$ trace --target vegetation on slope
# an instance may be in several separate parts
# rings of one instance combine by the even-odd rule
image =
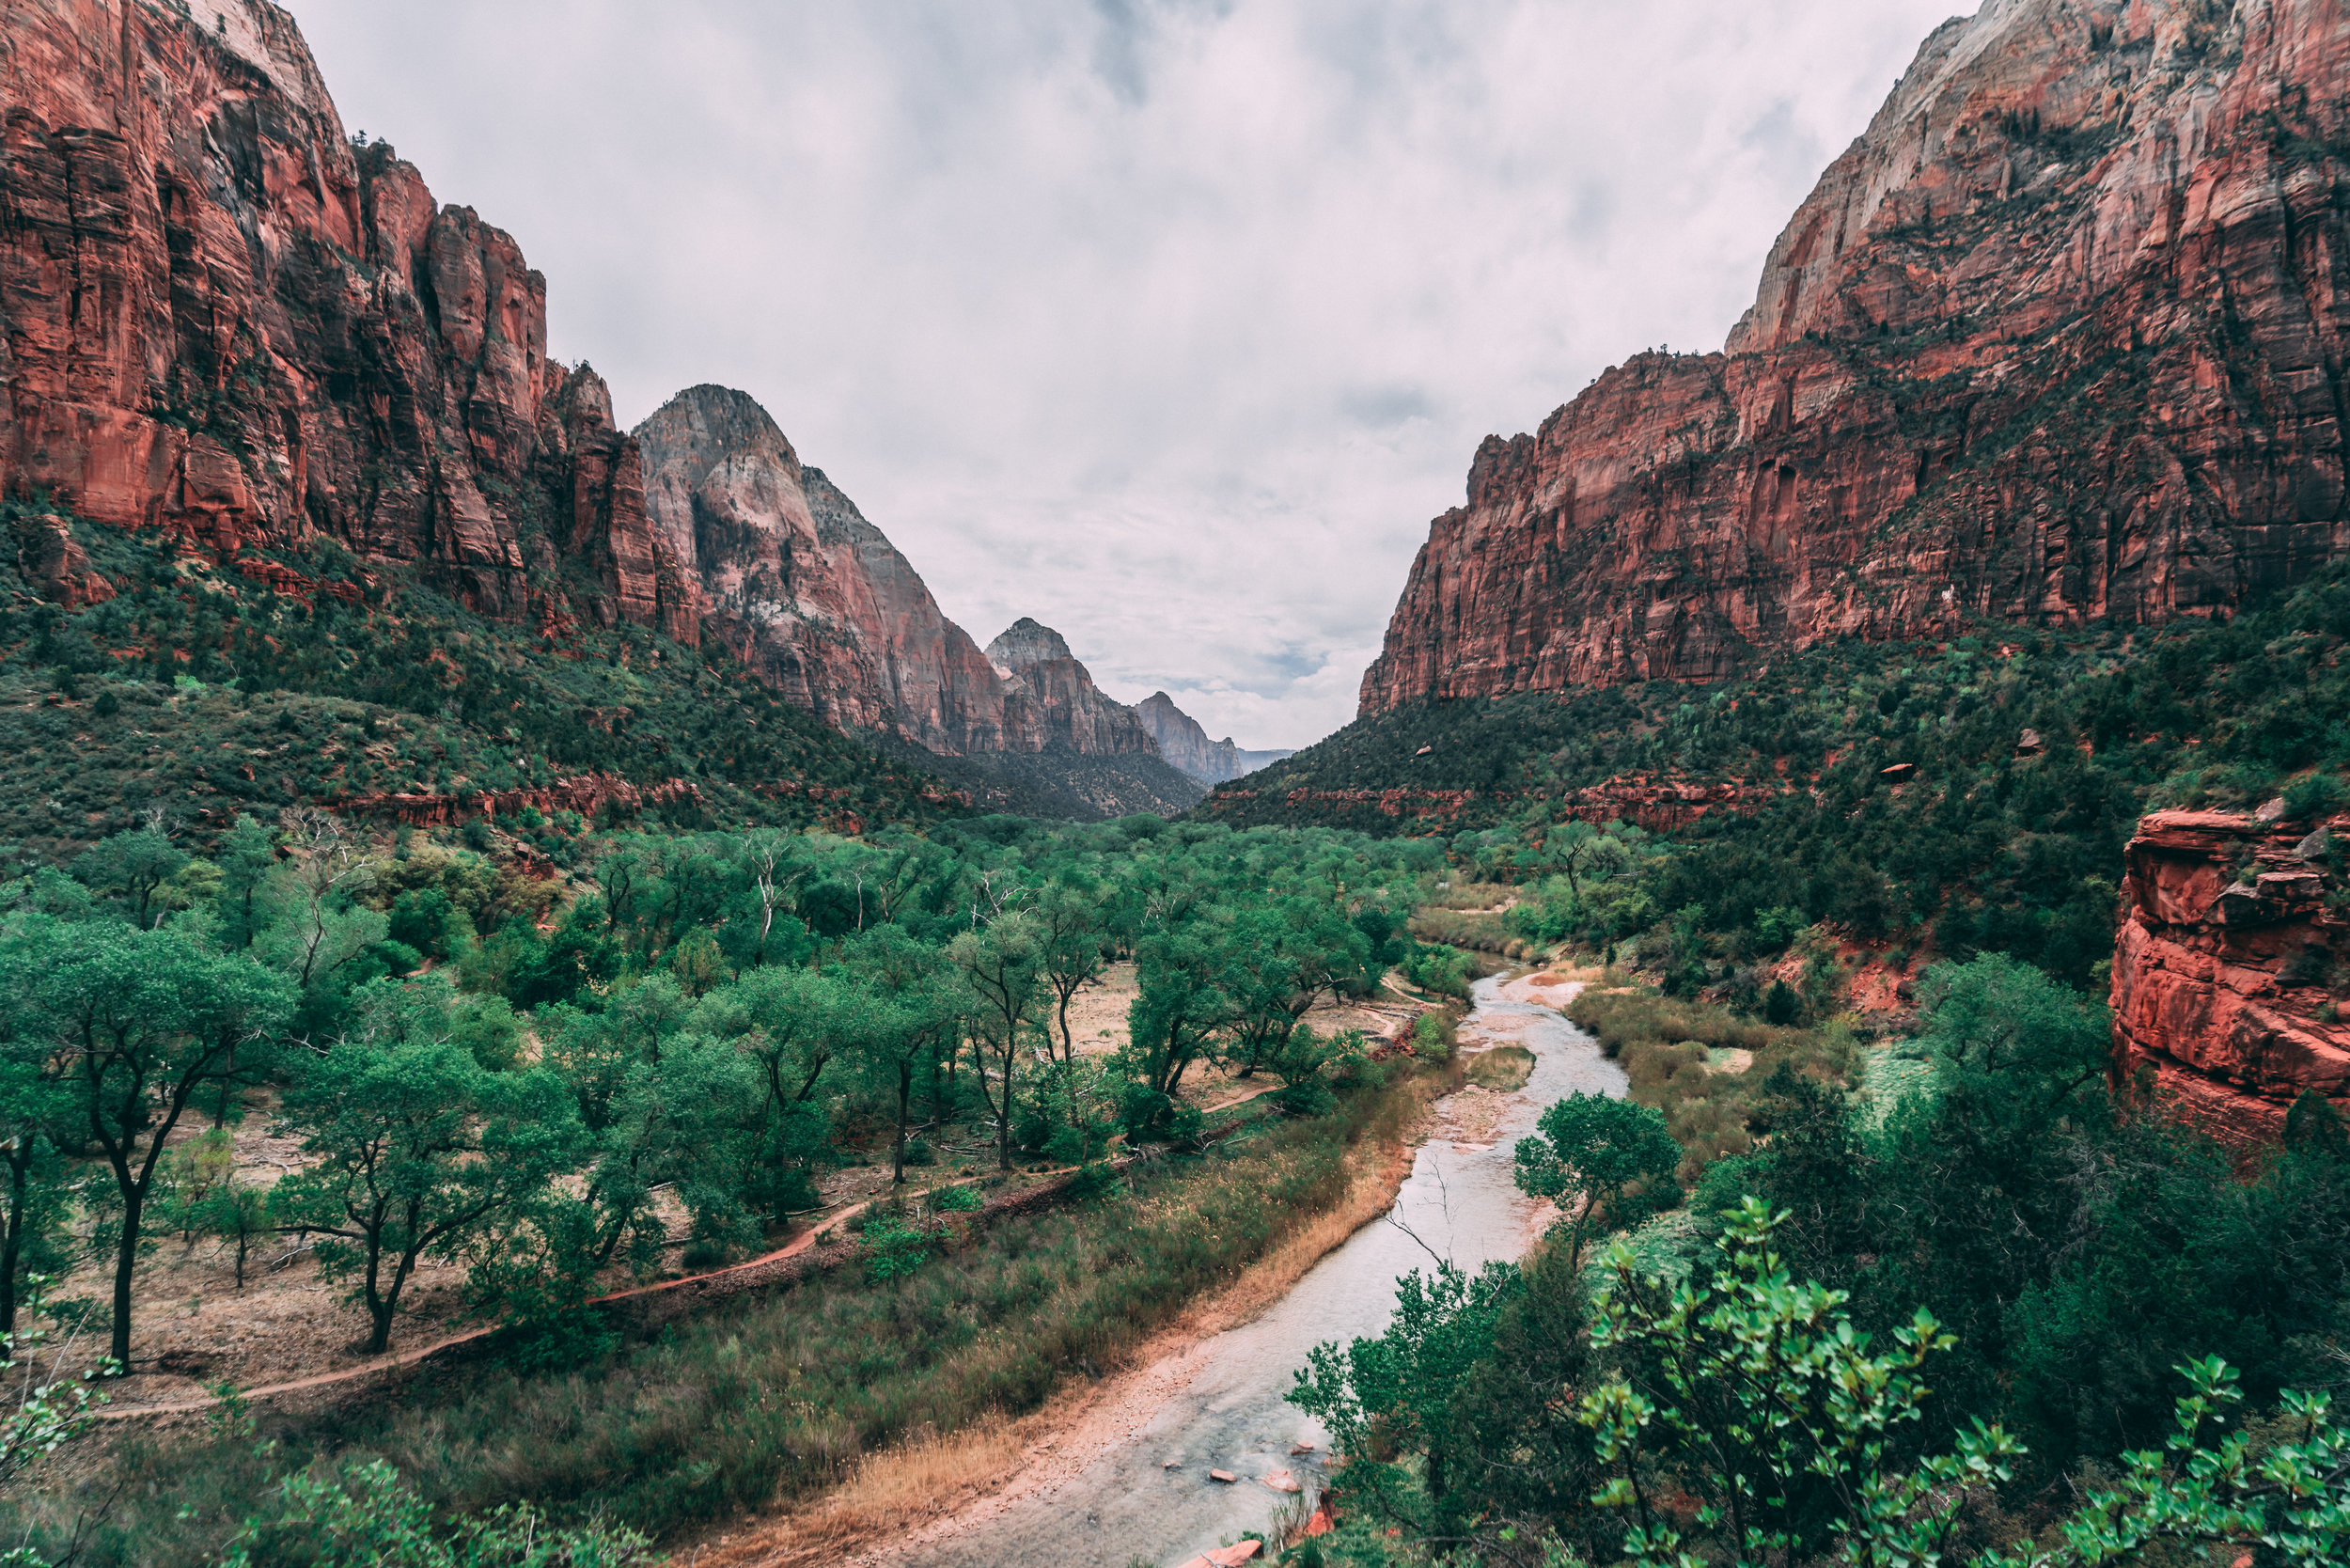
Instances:
[[[40,600],[7,556],[0,556],[0,740],[21,762],[0,811],[0,837],[56,851],[129,827],[151,805],[216,832],[240,811],[308,804],[338,808],[384,792],[449,795],[464,808],[481,792],[550,787],[572,776],[601,771],[640,785],[684,779],[695,791],[654,813],[679,825],[934,821],[963,811],[933,776],[870,751],[780,699],[718,648],[686,649],[641,627],[554,627],[552,635],[475,615],[391,568],[362,564],[328,541],[301,559],[248,553],[214,571],[153,537],[76,522],[75,540],[118,589],[113,599],[71,612]],[[13,525],[37,509],[0,502],[0,520]],[[287,593],[252,574],[276,569]]]
[[[1200,813],[1234,823],[1324,823],[1371,831],[1454,833],[1454,853],[1490,874],[1541,882],[1553,911],[1537,934],[1606,942],[1674,919],[1729,944],[1714,956],[1738,960],[1778,950],[1794,929],[1826,920],[1868,940],[1931,941],[1945,955],[2011,951],[2079,986],[2110,956],[2120,850],[2138,814],[2157,806],[2250,807],[2282,792],[2297,815],[2342,798],[2338,774],[2350,760],[2350,572],[2340,568],[2223,626],[2189,621],[2156,630],[1989,631],[1939,645],[1841,643],[1779,655],[1753,674],[1706,686],[1653,685],[1409,708],[1364,719],[1261,775],[1213,792]],[[1602,823],[1637,814],[1626,783],[1735,783],[1740,798],[1658,825],[1669,839],[1634,837],[1639,898],[1554,887],[1570,817]],[[1404,792],[1388,816],[1371,793]],[[1903,763],[1916,770],[1904,783],[1883,773]]]

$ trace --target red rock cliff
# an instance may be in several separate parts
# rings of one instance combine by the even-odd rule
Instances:
[[[1008,749],[1021,751],[1064,751],[1086,755],[1159,755],[1158,747],[1135,710],[1103,695],[1058,633],[1025,617],[990,642],[985,654],[1003,683]]]
[[[712,384],[681,391],[633,432],[644,455],[647,506],[664,547],[694,586],[707,629],[790,698],[846,730],[893,732],[932,751],[948,754],[1070,752],[1094,756],[1156,752],[1135,712],[1104,696],[1058,634],[1024,619],[985,652],[941,610],[914,567],[820,470],[805,465],[768,413],[749,395]]]
[[[512,240],[467,209],[437,206],[417,172],[384,145],[352,146],[290,16],[262,0],[221,0],[194,14],[149,0],[0,0],[0,494],[46,490],[81,515],[122,526],[168,528],[189,547],[226,556],[249,543],[287,547],[324,533],[370,559],[407,562],[485,613],[523,615],[565,555],[585,559],[603,587],[570,606],[604,621],[634,619],[693,642],[697,627],[689,585],[646,520],[636,445],[617,431],[602,381],[547,359],[543,282]]]
[[[1830,166],[1772,250],[1755,304],[1719,354],[1644,354],[1608,371],[1530,436],[1486,440],[1469,471],[1467,504],[1436,519],[1360,691],[1365,714],[1415,699],[1728,672],[1753,648],[1849,635],[1899,638],[1976,616],[2052,622],[2216,615],[2344,551],[2343,333],[2350,268],[2350,18],[2342,0],[1990,0],[1979,15],[1937,29],[1863,135]]]
[[[2350,817],[2321,827],[2215,812],[2166,811],[2147,816],[2127,846],[2123,910],[2110,980],[2118,1076],[2131,1084],[2150,1075],[2157,1095],[2239,1147],[2274,1138],[2297,1095],[2311,1090],[2350,1110],[2350,1022],[2336,1018],[2339,966],[2350,954],[2350,924],[2327,898],[2342,885],[2336,870],[2341,835],[2350,831]]]

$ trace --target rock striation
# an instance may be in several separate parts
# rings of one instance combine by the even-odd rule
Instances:
[[[2219,615],[2344,553],[2344,302],[2350,298],[2350,16],[2342,0],[1987,0],[1979,14],[1937,28],[1866,131],[1826,171],[1771,251],[1755,302],[1718,354],[1644,353],[1608,370],[1531,435],[1486,439],[1470,468],[1465,505],[1435,519],[1360,692],[1364,714],[1421,699],[1728,673],[1760,649],[1844,635],[1892,638],[1941,634],[1975,617],[2060,624]]]
[[[2280,1135],[2291,1103],[2308,1090],[2350,1110],[2350,1021],[2338,1017],[2341,993],[2350,986],[2350,921],[2333,905],[2342,887],[2341,853],[2350,842],[2350,816],[2323,824],[2282,822],[2280,814],[2164,811],[2146,816],[2127,846],[2123,917],[2110,977],[2117,1078],[2177,1108],[2240,1148]]]
[[[648,523],[637,447],[615,428],[605,386],[585,365],[572,370],[546,355],[545,284],[512,239],[464,207],[443,207],[388,145],[349,140],[292,18],[265,0],[217,0],[196,12],[149,0],[0,0],[0,494],[44,493],[84,517],[122,526],[167,529],[188,548],[226,557],[251,547],[298,549],[322,535],[372,560],[405,562],[478,611],[507,617],[569,612],[652,625],[687,643],[698,634],[689,586]]]
[[[983,651],[943,613],[914,567],[821,470],[804,464],[770,414],[745,392],[702,384],[677,394],[632,432],[642,454],[645,503],[654,533],[694,590],[706,631],[791,700],[850,732],[893,735],[937,755],[1068,753],[1090,757],[1157,754],[1136,713],[1104,695],[1058,633],[1024,618]]]
[[[1199,723],[1178,708],[1167,692],[1159,690],[1135,708],[1165,759],[1194,779],[1211,785],[1243,777],[1293,754],[1292,750],[1244,750],[1230,738],[1211,742]]]

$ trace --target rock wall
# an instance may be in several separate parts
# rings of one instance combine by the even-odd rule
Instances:
[[[1136,706],[1136,711],[1164,758],[1190,776],[1209,786],[1241,777],[1293,754],[1291,750],[1245,750],[1230,738],[1210,742],[1202,726],[1176,706],[1168,694],[1160,690]]]
[[[2343,330],[2350,269],[2350,19],[2339,0],[1986,0],[1980,14],[1936,30],[1865,133],[1827,170],[1772,250],[1755,303],[1718,354],[1645,353],[1608,370],[1531,435],[1486,439],[1470,468],[1465,505],[1435,520],[1360,692],[1364,714],[1424,698],[1728,673],[1759,649],[1849,635],[1887,639],[1943,633],[1975,617],[2060,624],[2218,615],[2344,551]]]
[[[1103,695],[1057,633],[1023,619],[984,651],[940,609],[914,567],[820,470],[805,465],[769,414],[748,394],[711,384],[681,391],[633,432],[643,453],[646,504],[656,535],[694,588],[706,630],[793,701],[847,731],[893,733],[934,753],[961,756],[995,753],[1156,754],[1136,713]]]
[[[2350,1022],[2337,1017],[2338,996],[2350,980],[2350,921],[2333,905],[2342,887],[2341,852],[2350,845],[2350,816],[2321,824],[2286,822],[2275,806],[2258,816],[2167,810],[2145,817],[2126,849],[2123,911],[2111,978],[2117,1076],[2126,1087],[2142,1087],[2241,1148],[2278,1137],[2292,1101],[2311,1090],[2350,1110]]]
[[[81,515],[122,526],[167,528],[188,547],[227,557],[246,546],[298,547],[324,534],[369,559],[406,562],[478,610],[503,617],[570,612],[654,625],[689,643],[698,633],[689,585],[647,523],[636,447],[615,429],[605,387],[585,366],[572,372],[546,357],[545,285],[510,238],[464,208],[442,207],[390,146],[352,144],[290,16],[264,0],[220,0],[194,14],[157,0],[0,0],[0,495],[44,492]],[[564,557],[588,562],[601,592],[554,589]]]
[[[1085,666],[1077,661],[1059,634],[1025,617],[990,642],[985,655],[1004,684],[1006,750],[1027,752],[1064,751],[1089,756],[1158,755],[1158,748],[1135,710],[1109,698],[1097,688]]]

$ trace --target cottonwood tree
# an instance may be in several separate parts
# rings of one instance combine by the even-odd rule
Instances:
[[[848,966],[893,1000],[901,1015],[900,1026],[875,1041],[865,1058],[869,1071],[895,1099],[896,1118],[893,1143],[893,1184],[902,1184],[912,1090],[917,1074],[935,1072],[942,1058],[955,1051],[961,1023],[974,1004],[970,993],[961,987],[945,955],[894,926],[880,926],[857,938],[845,954]]]
[[[768,829],[749,835],[743,842],[744,862],[750,874],[760,905],[760,928],[753,957],[754,966],[766,964],[766,949],[776,910],[788,903],[793,887],[808,873],[808,866],[793,867],[791,859],[794,838]]]
[[[323,1275],[356,1281],[349,1298],[369,1314],[368,1354],[385,1350],[403,1290],[422,1258],[455,1256],[475,1234],[538,1200],[555,1177],[575,1166],[586,1143],[570,1090],[548,1070],[491,1073],[456,1043],[425,1040],[377,1049],[339,1046],[306,1059],[285,1101],[289,1118],[305,1132],[303,1149],[314,1162],[278,1184],[286,1222],[326,1237],[316,1249]]]
[[[288,810],[281,819],[293,847],[293,859],[279,869],[274,891],[274,917],[258,945],[267,958],[290,976],[306,994],[367,947],[382,939],[389,926],[385,917],[354,902],[375,883],[373,859],[345,837],[340,823],[328,812],[301,807]]]
[[[1136,947],[1138,996],[1129,1008],[1129,1073],[1152,1093],[1171,1101],[1190,1064],[1212,1052],[1217,1033],[1230,1024],[1238,1011],[1226,986],[1228,964],[1224,947],[1201,922],[1146,936]]]
[[[980,1090],[998,1126],[999,1169],[1010,1169],[1018,1058],[1027,1039],[1044,1028],[1046,961],[1038,927],[1027,914],[1013,911],[956,937],[948,953],[971,996],[970,1028]]]
[[[214,862],[221,875],[214,901],[217,933],[222,943],[234,951],[249,947],[262,927],[267,913],[263,895],[275,862],[274,838],[254,818],[241,814],[214,851]]]
[[[92,888],[118,896],[133,925],[141,931],[154,928],[167,909],[161,896],[165,884],[189,864],[191,856],[170,839],[158,823],[115,834],[76,858],[73,873]]]
[[[1683,1155],[1660,1111],[1627,1100],[1578,1092],[1553,1104],[1539,1119],[1536,1133],[1520,1140],[1513,1152],[1516,1184],[1529,1195],[1553,1200],[1562,1212],[1561,1229],[1570,1260],[1579,1262],[1588,1239],[1612,1229],[1627,1229],[1671,1205],[1680,1196],[1672,1178]]]
[[[581,1118],[589,1130],[599,1132],[611,1123],[611,1103],[632,1069],[641,1063],[659,1066],[667,1044],[684,1031],[694,1012],[694,1003],[673,979],[654,973],[610,998],[600,1012],[584,1012],[559,1003],[538,1015],[547,1062],[560,1071],[577,1094]]]
[[[292,1013],[294,998],[285,978],[237,958],[202,949],[169,929],[145,932],[101,924],[48,928],[28,955],[38,965],[27,999],[38,1011],[37,1027],[49,1039],[72,1098],[75,1123],[98,1148],[115,1180],[118,1203],[110,1356],[129,1364],[133,1285],[143,1221],[164,1150],[199,1088],[227,1079],[258,1080],[275,1036]]]
[[[767,1147],[766,1080],[757,1063],[731,1045],[695,1033],[679,1036],[656,1058],[640,1058],[629,1065],[606,1104],[606,1117],[595,1135],[595,1155],[581,1200],[591,1216],[585,1230],[585,1247],[600,1268],[626,1247],[630,1263],[641,1271],[656,1261],[666,1232],[652,1206],[656,1189],[667,1185],[692,1216],[692,1240],[732,1249],[758,1240],[760,1221],[746,1200],[757,1190],[760,1156]]]
[[[1063,1066],[1073,1065],[1076,1058],[1068,1012],[1077,994],[1099,982],[1109,963],[1104,945],[1103,901],[1079,888],[1057,884],[1041,895],[1031,915],[1038,933],[1044,982],[1051,994],[1059,1035]]]
[[[821,1147],[827,1129],[815,1095],[829,1071],[845,1077],[867,1053],[896,1037],[904,1021],[893,1003],[853,976],[771,965],[752,971],[705,998],[693,1014],[694,1028],[731,1043],[759,1066],[765,1083],[766,1163],[772,1178],[765,1205],[776,1214],[805,1206],[812,1198],[806,1171],[807,1161]]]

